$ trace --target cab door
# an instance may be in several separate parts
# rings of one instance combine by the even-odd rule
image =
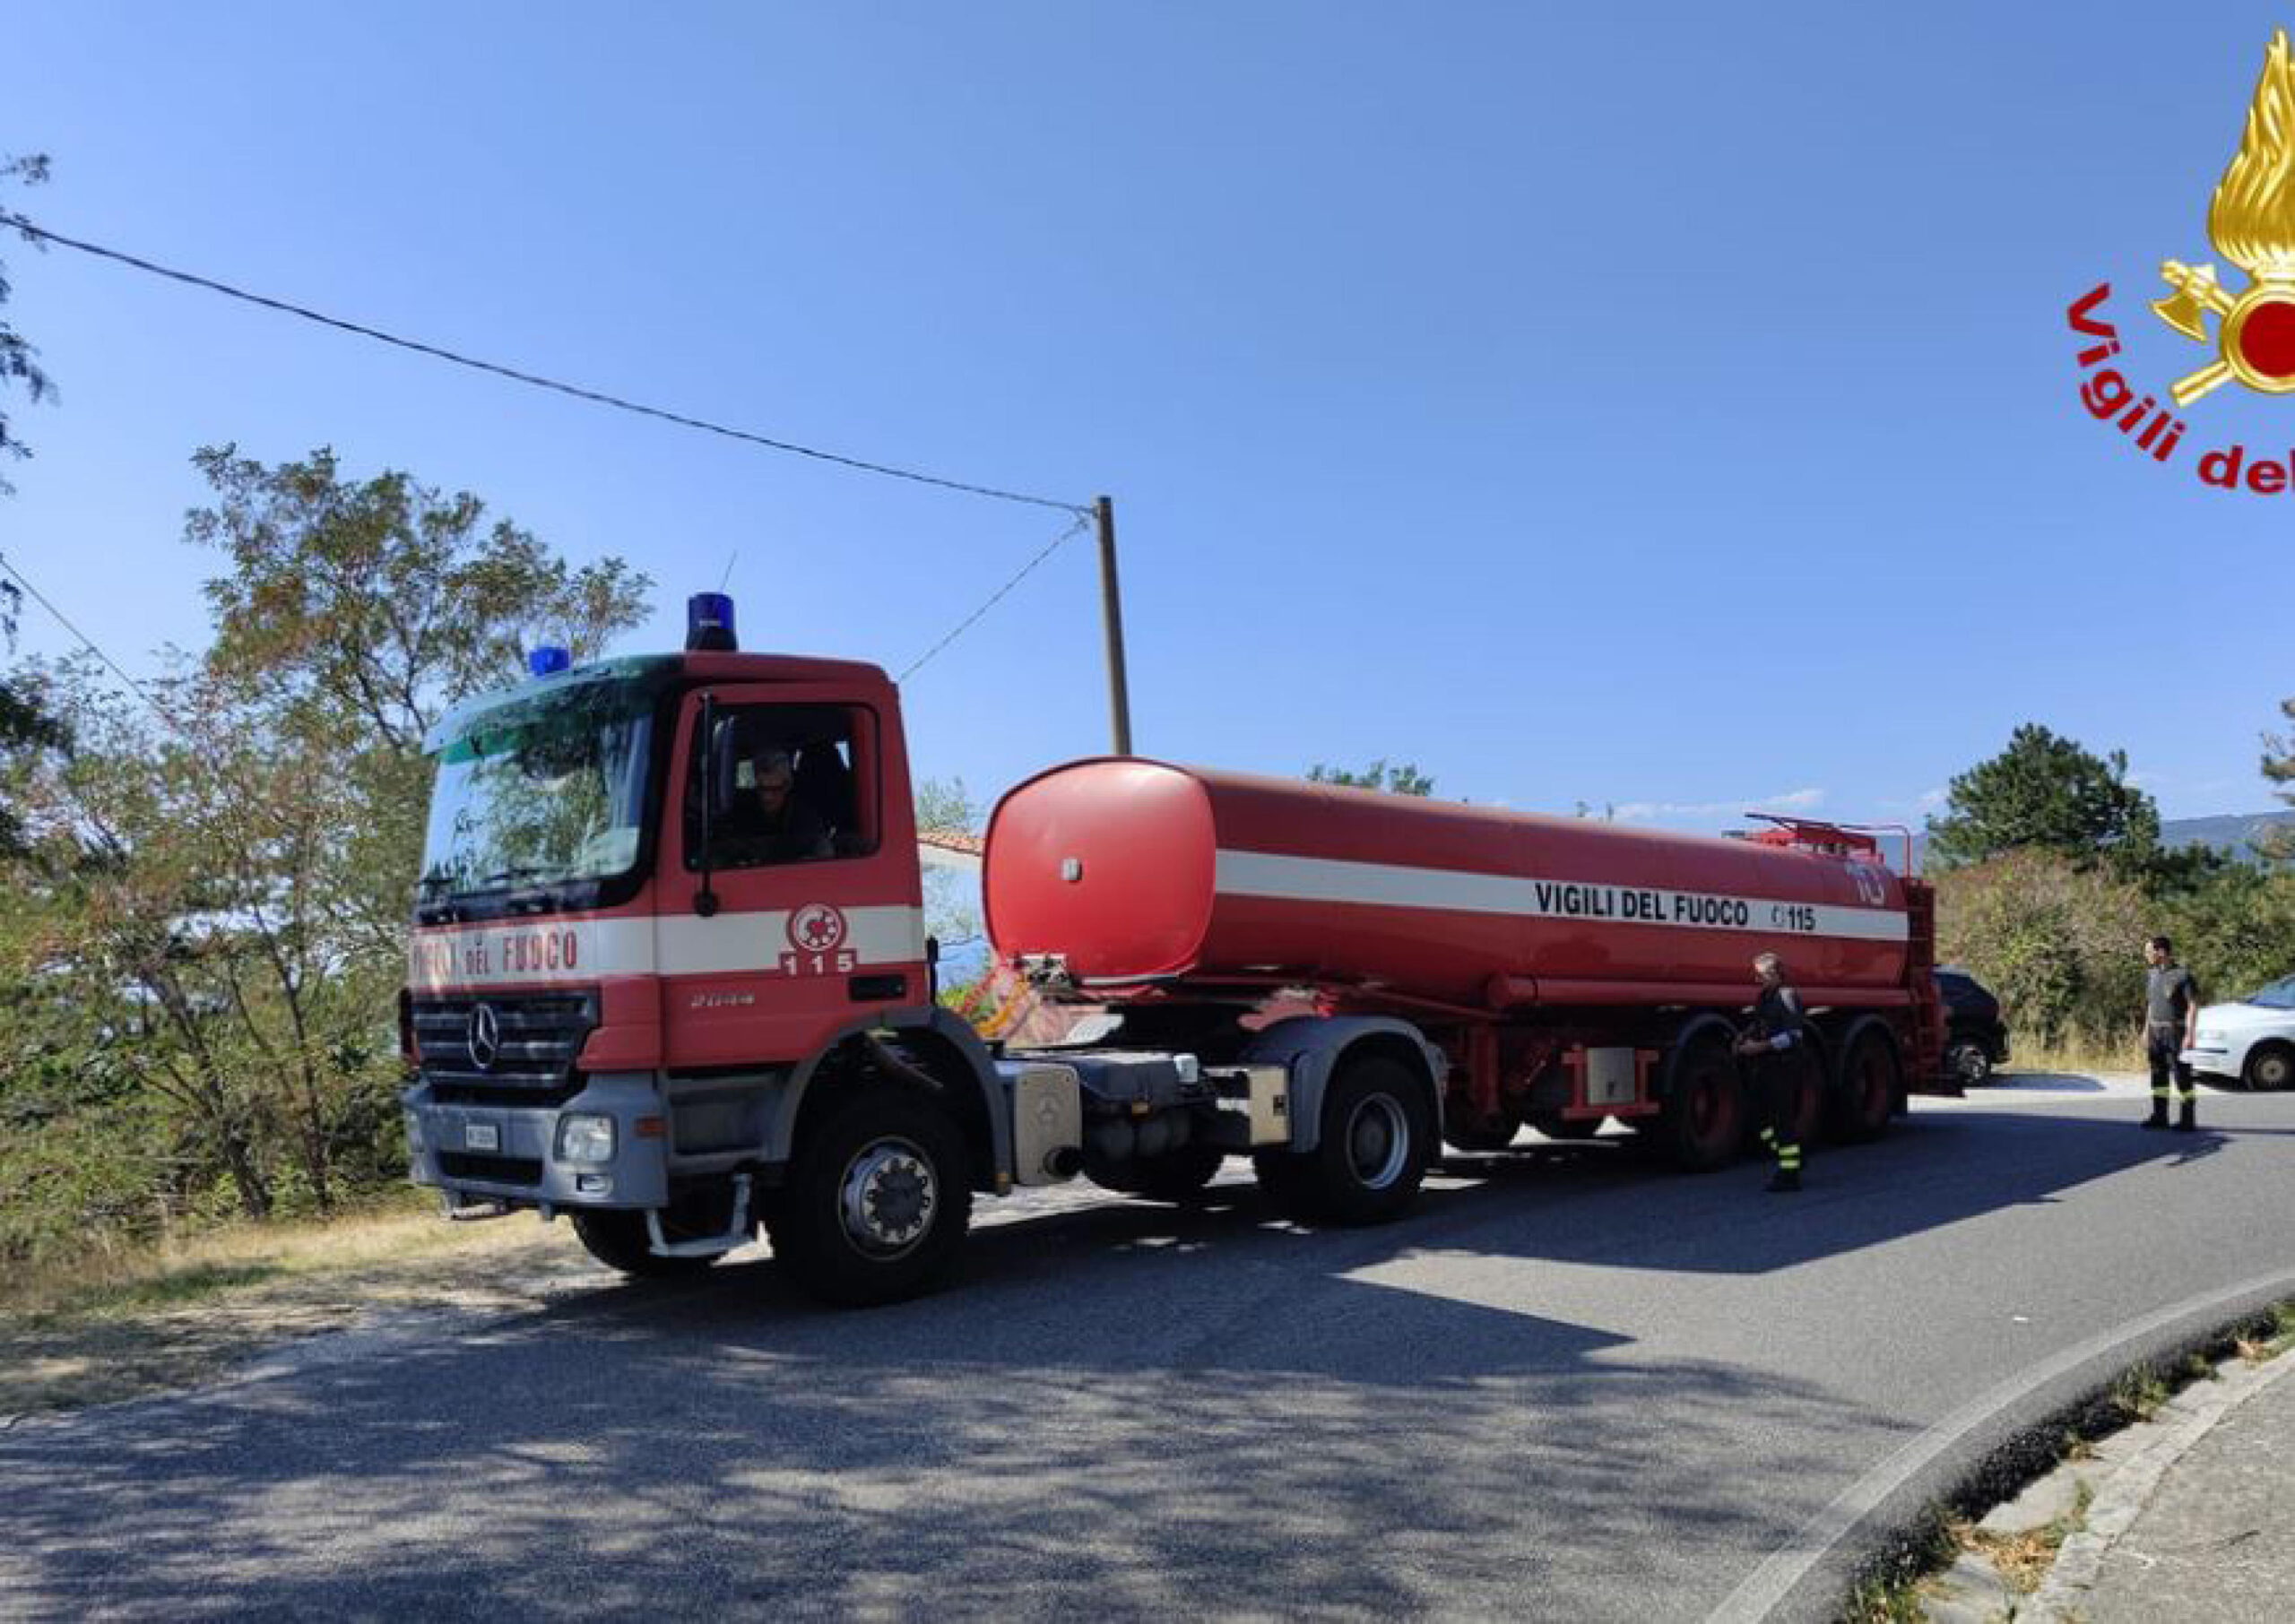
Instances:
[[[921,883],[909,839],[909,809],[887,799],[908,794],[905,771],[887,771],[887,740],[897,750],[898,732],[877,704],[829,684],[725,683],[684,697],[668,785],[656,946],[666,1062],[671,1068],[760,1067],[793,1062],[813,1054],[843,1030],[887,1008],[927,1002]],[[758,787],[786,771],[791,782],[781,808]]]

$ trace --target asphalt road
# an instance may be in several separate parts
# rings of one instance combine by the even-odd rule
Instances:
[[[1504,1614],[1635,1620],[1823,1616],[1858,1554],[1994,1444],[2143,1352],[2295,1286],[2295,1098],[2203,1093],[2198,1136],[2140,1132],[2133,1085],[2070,1078],[1917,1107],[1882,1144],[1817,1154],[1799,1197],[1765,1196],[1756,1164],[1695,1179],[1663,1173],[1607,1142],[1454,1161],[1408,1221],[1373,1231],[1303,1232],[1275,1220],[1246,1182],[1202,1212],[1063,1196],[1026,1213],[991,1204],[957,1290],[926,1301],[856,1315],[812,1309],[764,1260],[730,1263],[696,1288],[601,1284],[538,1313],[490,1322],[432,1317],[312,1347],[264,1378],[0,1431],[0,1615],[468,1617],[651,1614],[1065,1616]]]

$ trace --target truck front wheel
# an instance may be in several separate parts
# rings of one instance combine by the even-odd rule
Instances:
[[[968,1224],[972,1196],[964,1139],[945,1111],[925,1096],[888,1087],[868,1087],[831,1109],[804,1134],[767,1228],[774,1251],[809,1293],[837,1306],[870,1306],[905,1300],[934,1288],[953,1267]]]

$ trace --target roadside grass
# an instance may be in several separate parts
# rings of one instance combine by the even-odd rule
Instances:
[[[97,1250],[11,1274],[0,1284],[0,1421],[10,1415],[111,1402],[185,1386],[247,1361],[273,1345],[351,1326],[379,1311],[425,1307],[510,1309],[531,1306],[595,1271],[565,1225],[543,1226],[528,1214],[479,1223],[447,1223],[418,1195],[319,1222],[238,1226],[131,1248]]]
[[[2146,1066],[2144,1056],[2133,1042],[2104,1042],[2081,1034],[2066,1034],[2046,1041],[2022,1032],[2011,1032],[2009,1072],[2039,1072],[2092,1075],[2099,1073],[2142,1073]]]
[[[2044,1581],[2064,1542],[2083,1528],[2094,1493],[2083,1481],[2069,1511],[2042,1528],[2016,1535],[1994,1535],[1977,1527],[1979,1518],[2064,1462],[2094,1459],[2097,1441],[2157,1413],[2178,1392],[2195,1382],[2220,1378],[2219,1364],[2234,1356],[2256,1364],[2295,1351],[2295,1300],[2289,1300],[2195,1342],[2157,1368],[2148,1361],[2133,1366],[2096,1393],[2062,1411],[2033,1430],[2010,1440],[1976,1468],[1947,1499],[1927,1507],[1911,1525],[1866,1563],[1840,1604],[1839,1617],[1851,1624],[1899,1624],[1924,1619],[1941,1575],[1965,1551],[1983,1555],[2017,1594],[2031,1594]]]
[[[2113,1382],[2109,1395],[2109,1404],[2127,1423],[2150,1420],[2172,1395],[2165,1379],[2148,1363],[2141,1363],[2121,1375]]]
[[[2275,1304],[2264,1321],[2235,1340],[2234,1351],[2249,1364],[2261,1364],[2295,1347],[2295,1302]]]
[[[1840,1614],[1841,1624],[1920,1624],[1927,1617],[1927,1585],[1931,1577],[1952,1563],[1960,1550],[1953,1530],[1957,1517],[1948,1506],[1935,1503],[1924,1509],[1898,1546],[1887,1553],[1858,1581],[1844,1602]]]

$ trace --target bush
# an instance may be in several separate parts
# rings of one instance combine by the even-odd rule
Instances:
[[[2206,1000],[2230,999],[2295,972],[2295,869],[2238,863],[2226,866],[2169,906],[2162,930],[2175,938],[2178,957],[2193,970]]]
[[[2000,996],[2007,1017],[2017,1030],[2050,1047],[2069,1041],[2107,1044],[2124,1039],[2140,1015],[2144,976],[2142,943],[2164,927],[2137,885],[2053,853],[2026,849],[1937,877],[1940,958],[1965,966]]]

